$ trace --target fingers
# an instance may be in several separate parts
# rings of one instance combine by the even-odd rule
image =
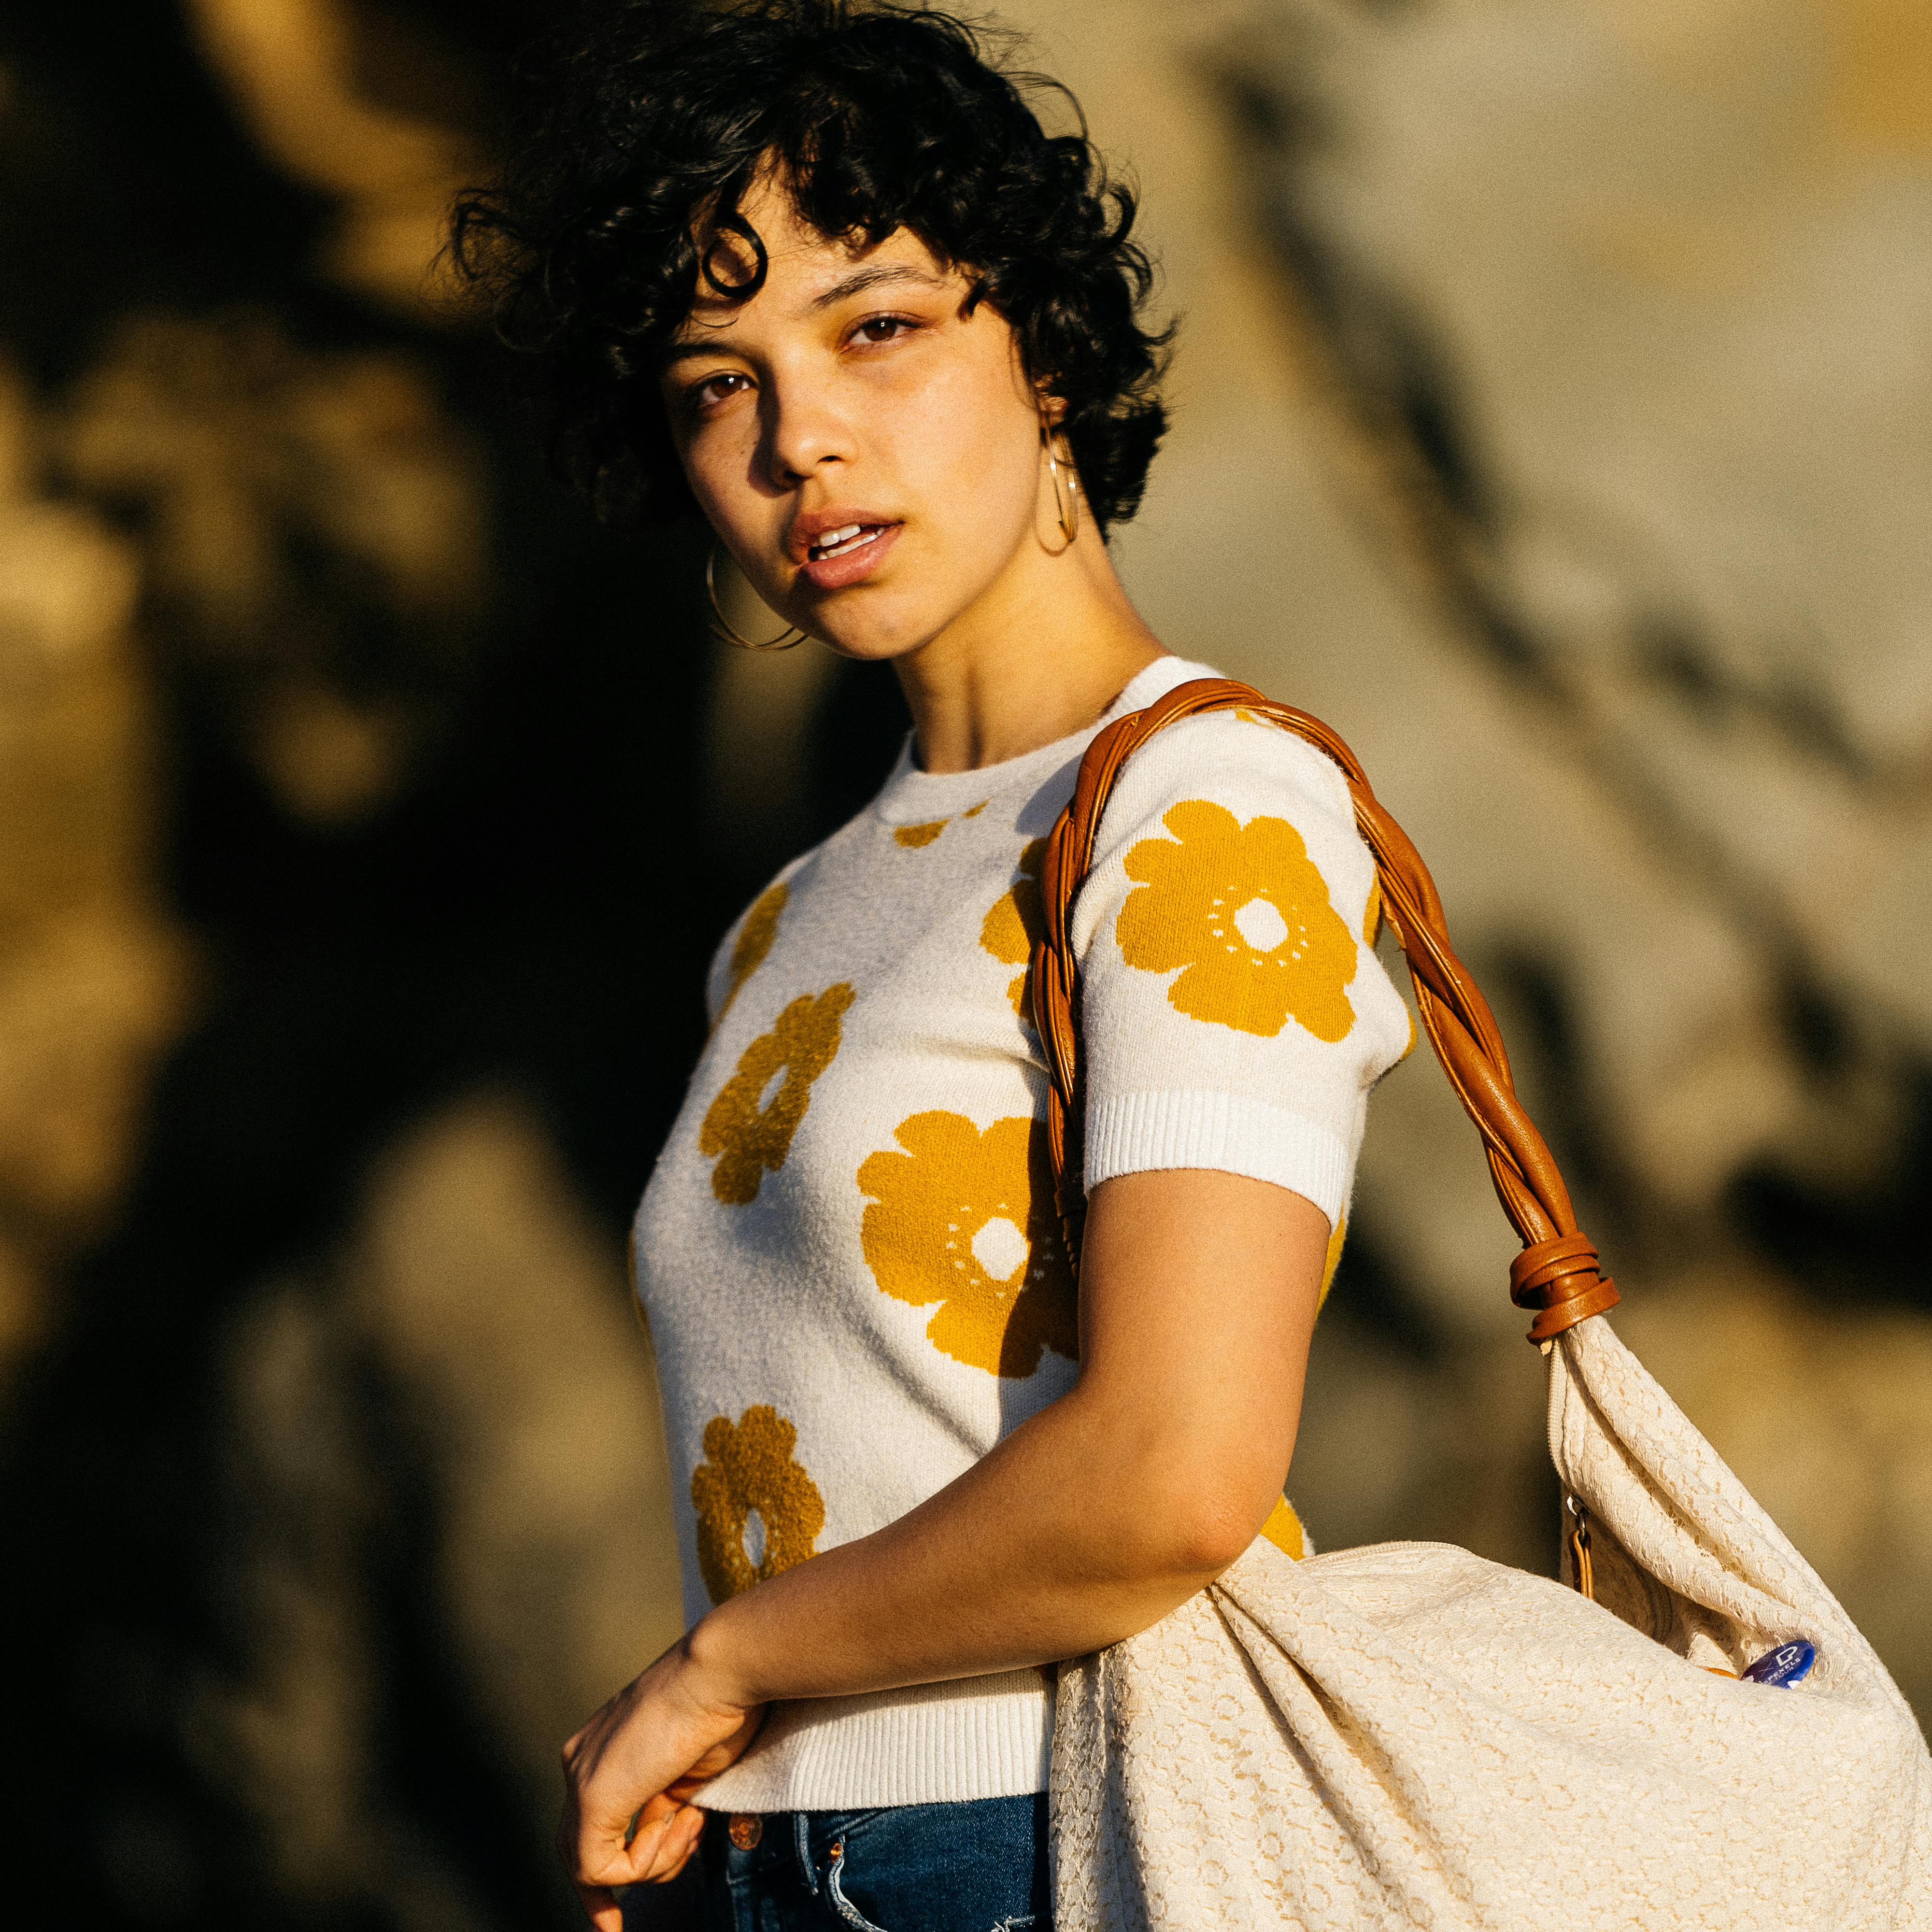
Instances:
[[[702,1829],[703,1813],[659,1794],[640,1807],[622,1831],[586,1826],[575,1805],[567,1802],[557,1838],[559,1854],[567,1872],[579,1888],[607,1888],[669,1876],[686,1860]]]
[[[646,1868],[620,1883],[643,1882],[664,1882],[677,1877],[696,1851],[702,1838],[705,1814],[696,1808],[686,1807],[664,1822],[657,1851]],[[623,1932],[623,1912],[613,1885],[588,1883],[578,1880],[575,1886],[585,1916],[596,1932]]]
[[[569,1738],[562,1753],[565,1802],[557,1838],[560,1858],[574,1884],[596,1891],[673,1876],[687,1862],[701,1834],[704,1816],[689,1804],[706,1781],[740,1756],[757,1731],[765,1709],[728,1706],[695,1696],[674,1652],[668,1652]]]
[[[662,1882],[674,1876],[687,1861],[701,1833],[704,1814],[695,1807],[684,1806],[666,1811],[642,1823],[626,1856],[630,1870],[626,1880],[616,1882]]]
[[[585,1916],[596,1932],[622,1932],[622,1912],[613,1892],[607,1888],[579,1884],[577,1888]]]
[[[639,1876],[652,1882],[664,1882],[676,1876],[688,1862],[700,1844],[704,1827],[705,1814],[698,1808],[687,1806],[667,1820],[653,1852]]]
[[[557,1832],[558,1854],[573,1880],[580,1884],[613,1886],[633,1882],[638,1875],[634,1867],[649,1856],[664,1823],[680,1808],[676,1802],[661,1792],[628,1814],[613,1814],[567,1776],[565,1799]]]

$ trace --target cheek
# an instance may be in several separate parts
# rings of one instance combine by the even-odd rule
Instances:
[[[754,454],[755,429],[740,435],[734,422],[715,424],[676,446],[689,485],[700,510],[720,532],[728,536],[748,533],[756,520],[758,499],[748,480]]]
[[[947,371],[895,412],[893,466],[912,488],[922,517],[968,550],[1007,550],[1031,526],[1036,498],[1037,424],[1015,394],[1010,372],[1004,362],[992,370],[970,362]]]

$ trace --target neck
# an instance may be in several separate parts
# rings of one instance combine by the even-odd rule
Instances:
[[[994,589],[934,638],[893,660],[914,719],[918,763],[928,773],[973,770],[1023,755],[1092,724],[1138,671],[1166,652],[1130,602],[1100,536],[1089,524],[1067,550]]]

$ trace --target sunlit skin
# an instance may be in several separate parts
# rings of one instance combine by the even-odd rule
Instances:
[[[1028,377],[1006,322],[984,302],[968,310],[968,277],[941,266],[918,238],[903,230],[856,253],[802,227],[782,194],[769,185],[748,199],[741,212],[765,242],[770,262],[766,284],[749,303],[700,300],[664,368],[661,386],[674,435],[699,505],[745,575],[772,608],[848,656],[892,661],[909,698],[923,767],[939,772],[969,769],[1016,756],[1088,724],[1162,646],[1131,605],[1089,517],[1072,544],[1062,535],[1042,443],[1042,417],[1060,406]],[[885,536],[844,562],[867,573],[844,588],[820,588],[802,544],[830,512],[838,522],[880,519]]]
[[[1051,1663],[1114,1642],[1154,1623],[1224,1570],[1252,1542],[1281,1492],[1293,1449],[1329,1226],[1318,1209],[1286,1189],[1214,1171],[1130,1174],[1102,1184],[1091,1199],[1080,1281],[1078,1380],[956,1480],[887,1528],[826,1552],[718,1606],[596,1714],[566,1747],[562,1853],[598,1932],[622,1932],[614,1886],[674,1876],[694,1850],[704,1814],[686,1800],[746,1748],[771,1700],[851,1694]],[[772,607],[848,656],[891,661],[907,694],[926,770],[968,770],[1016,757],[1090,724],[1160,647],[1130,604],[1089,518],[1070,544],[1061,532],[1041,444],[1041,401],[1004,320],[986,304],[963,312],[967,283],[906,232],[855,250],[800,227],[781,191],[767,185],[742,210],[770,250],[769,279],[750,302],[700,304],[663,368],[662,392],[694,493],[733,558]],[[815,569],[803,539],[826,533],[826,515],[888,532]]]

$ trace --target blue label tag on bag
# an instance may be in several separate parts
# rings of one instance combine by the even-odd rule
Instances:
[[[1796,1638],[1754,1661],[1740,1674],[1744,1681],[1789,1688],[1795,1685],[1810,1673],[1816,1660],[1815,1646],[1807,1640]]]

